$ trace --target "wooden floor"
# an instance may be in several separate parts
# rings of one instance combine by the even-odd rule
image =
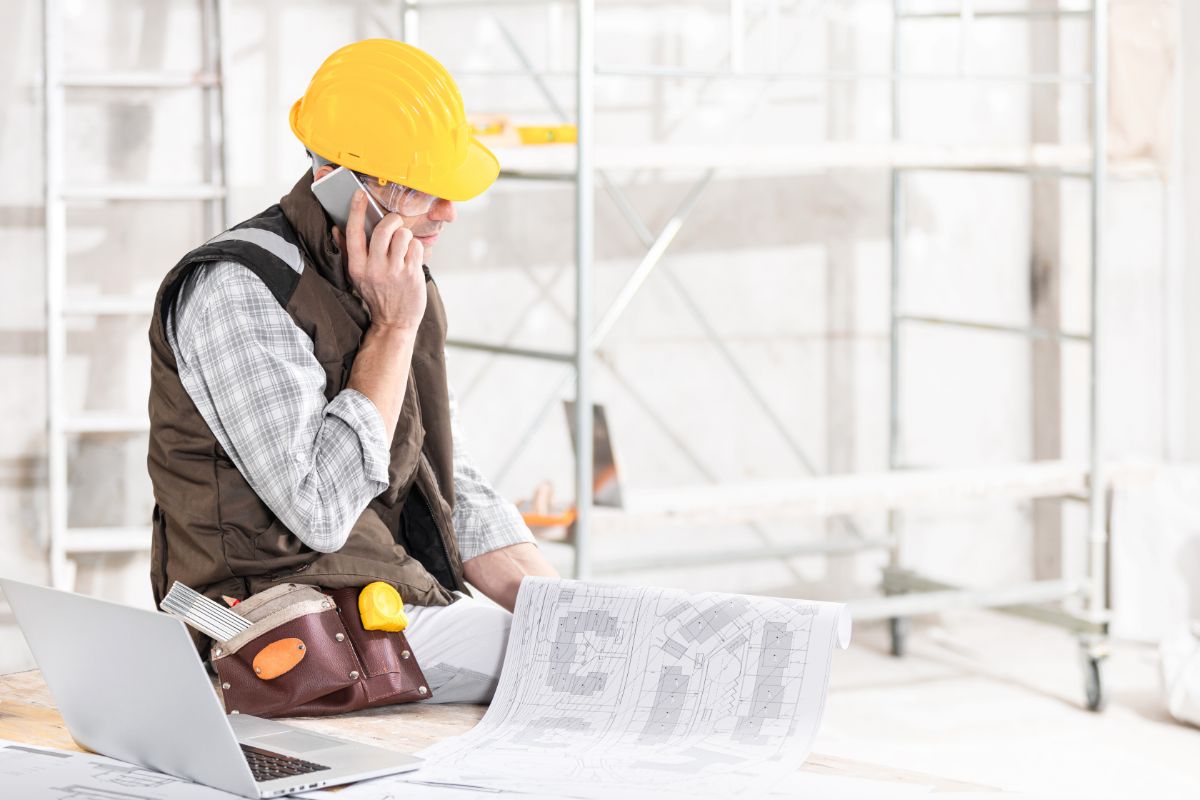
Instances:
[[[372,709],[333,717],[291,718],[286,722],[303,728],[402,751],[416,751],[440,740],[470,730],[484,713],[486,706],[473,705],[416,703]],[[77,751],[83,750],[71,738],[39,671],[33,670],[0,676],[0,739]],[[977,785],[941,779],[934,776],[866,763],[851,759],[812,754],[802,769],[808,772],[935,787],[944,790],[968,790],[982,788]]]
[[[312,717],[285,720],[290,724],[392,749],[410,751],[418,750],[445,738],[470,730],[486,710],[486,706],[449,704],[403,704],[330,717]],[[83,751],[71,738],[38,669],[0,676],[0,738],[69,750]]]

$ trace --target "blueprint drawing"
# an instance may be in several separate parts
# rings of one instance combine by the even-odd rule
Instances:
[[[489,710],[474,730],[424,750],[427,766],[407,775],[366,782],[341,793],[345,798],[378,796],[379,787],[407,780],[581,798],[648,795],[727,796],[752,789],[763,793],[804,762],[820,723],[834,647],[849,645],[850,615],[841,604],[526,577],[520,591],[499,687]]]
[[[19,800],[239,800],[239,796],[95,754],[61,750],[0,740],[0,798]]]

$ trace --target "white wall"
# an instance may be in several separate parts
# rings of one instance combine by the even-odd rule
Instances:
[[[665,261],[817,468],[879,470],[886,465],[888,243],[887,173],[877,170],[720,176],[704,195]],[[653,276],[606,343],[596,371],[596,399],[606,405],[626,483],[635,488],[805,474],[800,460],[733,377],[664,273]],[[9,290],[0,294],[0,368],[13,378],[0,394],[0,573],[44,581],[45,480],[39,6],[34,0],[0,0],[12,46],[0,49],[0,143],[0,259]],[[571,188],[505,183],[461,208],[459,221],[431,260],[457,336],[566,350],[571,344]],[[233,217],[240,220],[276,201],[304,170],[302,151],[286,126],[287,110],[325,55],[354,38],[397,33],[390,3],[245,0],[231,5],[228,92]],[[778,83],[764,92],[747,83],[643,82],[601,82],[599,136],[601,143],[682,142],[722,146],[887,140],[890,122],[886,83]],[[919,176],[908,182],[905,303],[910,310],[1022,324],[1028,321],[1029,199],[1021,177]],[[906,337],[903,364],[904,457],[917,464],[977,464],[1024,460],[1030,453],[1029,347],[1002,337],[914,330]],[[1114,186],[1110,204],[1106,418],[1111,455],[1157,458],[1163,454],[1162,191],[1153,181]],[[198,146],[195,109],[179,97],[151,106],[132,93],[117,112],[98,102],[77,103],[69,143],[72,172],[83,179],[186,180]],[[210,234],[193,208],[131,204],[71,214],[71,281],[98,291],[151,290],[180,255]],[[970,583],[1027,578],[1031,564],[1027,506],[992,502],[909,519],[911,559],[932,572]],[[192,2],[69,2],[73,63],[89,68],[195,64]],[[450,360],[477,462],[495,473],[561,373],[555,367],[458,351]],[[745,67],[817,71],[833,61],[879,74],[889,68],[890,6],[874,0],[826,5],[831,21],[783,20],[778,53],[762,24],[746,46]],[[904,91],[904,135],[912,141],[1020,144],[1028,134],[1028,96],[1021,85],[920,83]],[[603,58],[628,64],[676,60],[695,66],[721,66],[725,25],[699,5],[654,13],[601,3],[598,49]],[[81,443],[73,467],[72,524],[140,523],[149,517],[144,437]],[[79,407],[141,406],[146,393],[145,319],[80,324],[69,369]],[[452,68],[516,68],[494,23],[475,11],[424,18],[420,42]],[[516,499],[546,477],[570,495],[570,450],[563,415],[556,409],[498,485]],[[1077,330],[1086,323],[1086,190],[1071,185],[1063,198],[1064,323]],[[605,309],[642,252],[603,193],[597,208],[596,310]],[[696,177],[695,171],[618,171],[614,176],[652,227],[662,224]],[[569,4],[550,27],[542,13],[524,8],[505,18],[539,64],[566,70],[572,61]],[[976,24],[966,67],[984,73],[1021,72],[1029,60],[1021,26]],[[509,111],[523,121],[553,120],[528,81],[461,79],[469,110]],[[80,590],[148,605],[145,556],[101,558],[80,570]],[[710,588],[762,590],[794,580],[794,573],[777,564],[641,576]],[[1086,455],[1086,352],[1069,348],[1064,367],[1064,451],[1075,458]],[[959,61],[958,26],[939,23],[904,38],[912,71],[955,70]],[[31,663],[9,618],[0,614],[0,672]],[[1077,142],[1085,133],[1084,94],[1064,92],[1064,135]],[[1080,28],[1063,34],[1064,69],[1077,68],[1087,35]],[[829,578],[824,562],[810,558],[792,565],[809,581]],[[1196,243],[1188,240],[1187,296],[1197,297]],[[1200,207],[1196,164],[1189,159],[1189,209]],[[1199,332],[1191,322],[1180,346],[1191,356]],[[867,558],[851,578],[866,584],[875,574]],[[1190,424],[1190,454],[1200,454],[1200,425]],[[559,98],[570,105],[571,82],[554,79]],[[1200,102],[1190,102],[1185,124],[1193,127]],[[744,529],[716,535],[755,542]],[[1187,69],[1195,70],[1196,53],[1184,48]],[[1189,369],[1188,397],[1200,391]],[[796,535],[778,524],[767,535]],[[1184,16],[1198,34],[1193,7]]]
[[[1176,174],[1182,186],[1177,194],[1179,228],[1182,232],[1178,256],[1181,262],[1182,288],[1177,314],[1184,322],[1184,342],[1179,349],[1182,375],[1177,383],[1183,387],[1181,416],[1184,428],[1181,434],[1187,443],[1183,456],[1189,460],[1200,460],[1200,423],[1196,410],[1200,408],[1200,346],[1200,316],[1193,312],[1200,301],[1200,145],[1200,48],[1184,46],[1181,53],[1181,83],[1180,98],[1181,130],[1177,140],[1180,144],[1180,157]],[[1181,17],[1180,37],[1183,42],[1195,42],[1200,35],[1200,4],[1184,2],[1180,4]]]

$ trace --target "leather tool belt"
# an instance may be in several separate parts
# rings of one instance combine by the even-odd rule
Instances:
[[[220,682],[222,698],[227,714],[244,713],[264,717],[332,715],[372,707],[423,700],[432,694],[403,633],[364,629],[360,619],[357,588],[345,588],[326,592],[309,585],[283,584],[253,595],[230,609],[254,624],[228,641],[213,644],[210,657]]]

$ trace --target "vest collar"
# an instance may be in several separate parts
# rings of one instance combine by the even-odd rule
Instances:
[[[333,238],[331,221],[311,189],[313,178],[312,171],[307,169],[288,194],[281,198],[280,205],[286,218],[298,235],[310,262],[320,275],[339,290],[350,293],[352,289],[346,266],[345,256]]]

